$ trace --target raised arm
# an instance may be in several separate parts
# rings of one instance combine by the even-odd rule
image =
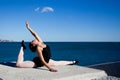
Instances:
[[[30,26],[29,22],[26,22],[26,26],[27,28],[31,33],[39,42],[44,42],[42,40],[37,33],[33,30],[32,29]]]

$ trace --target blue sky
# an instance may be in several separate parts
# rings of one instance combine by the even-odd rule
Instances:
[[[25,25],[25,21],[29,21],[31,25],[31,26],[40,36],[43,40],[44,41],[93,41],[107,41],[112,42],[110,41],[116,42],[120,41],[120,0],[0,0],[0,39],[4,39],[18,41],[24,40],[26,41],[30,41],[34,38],[26,28]]]

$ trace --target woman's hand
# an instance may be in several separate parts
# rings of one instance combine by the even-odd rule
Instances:
[[[30,25],[28,21],[27,20],[26,25],[27,29],[30,29]]]
[[[48,69],[52,72],[59,72],[55,69],[52,68]]]

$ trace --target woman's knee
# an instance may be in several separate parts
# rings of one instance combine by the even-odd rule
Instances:
[[[20,63],[16,63],[16,67],[21,68],[21,64]]]
[[[17,62],[16,67],[21,68],[31,68],[35,67],[35,63],[31,61],[26,61],[22,63],[18,63]]]

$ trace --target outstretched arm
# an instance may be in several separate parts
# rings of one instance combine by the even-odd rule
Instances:
[[[53,68],[49,65],[48,66],[48,62],[47,64],[45,60],[44,59],[44,58],[42,54],[42,50],[41,52],[40,47],[37,47],[37,52],[39,57],[41,61],[44,65],[45,66],[52,72],[57,72],[57,70]]]
[[[29,22],[26,22],[26,26],[27,28],[31,33],[39,42],[44,42],[42,40],[34,30],[32,30],[32,28],[30,26]]]

